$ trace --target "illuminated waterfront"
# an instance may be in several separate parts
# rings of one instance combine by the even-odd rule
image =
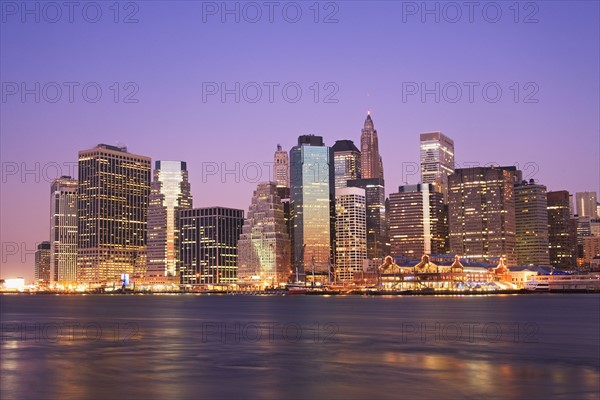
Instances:
[[[5,295],[0,298],[2,325],[0,398],[217,398],[383,398],[416,397],[597,399],[600,394],[600,295],[542,294],[527,296],[368,297],[348,296],[276,296],[111,295]]]

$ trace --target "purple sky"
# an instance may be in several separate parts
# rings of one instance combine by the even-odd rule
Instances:
[[[130,152],[150,156],[154,159],[187,160],[195,206],[221,205],[247,209],[255,182],[244,182],[244,175],[254,179],[256,164],[270,163],[278,142],[288,150],[302,133],[322,135],[329,146],[339,139],[353,139],[357,145],[367,109],[371,109],[380,144],[388,194],[405,182],[416,183],[419,175],[411,173],[419,157],[419,132],[440,130],[454,139],[457,163],[517,165],[552,190],[600,191],[599,162],[599,36],[599,4],[594,1],[521,2],[516,24],[513,2],[496,2],[502,14],[495,24],[495,9],[484,1],[474,10],[472,23],[466,7],[455,24],[456,10],[439,3],[440,17],[408,13],[423,2],[322,2],[317,24],[312,2],[298,2],[303,13],[297,23],[287,22],[295,17],[294,4],[278,3],[271,24],[266,6],[259,21],[252,23],[256,10],[240,5],[240,23],[231,14],[223,24],[220,15],[202,14],[223,3],[149,1],[136,3],[139,9],[121,7],[117,24],[111,2],[97,2],[103,12],[97,24],[86,21],[79,6],[70,24],[67,8],[55,24],[56,9],[41,9],[39,24],[31,14],[22,23],[20,11],[2,6],[0,73],[2,82],[1,137],[2,182],[0,207],[2,252],[1,277],[22,276],[33,279],[33,250],[37,242],[48,240],[50,179],[73,171],[78,151],[102,143],[126,143]],[[248,101],[256,95],[251,85],[238,104],[230,94],[223,103],[218,94],[203,99],[203,82],[226,83],[229,88],[257,81],[263,87],[262,96],[255,104]],[[85,100],[80,89],[88,82],[97,82],[103,95],[96,104]],[[281,87],[294,81],[303,91],[296,103],[284,100]],[[33,95],[10,94],[23,82],[30,88],[40,81],[40,103],[36,103]],[[407,91],[422,84],[433,90],[439,81],[440,99],[436,104],[435,95],[409,95]],[[234,171],[239,162],[238,174],[202,176],[214,163]],[[65,82],[78,82],[72,103]],[[272,103],[265,82],[277,82]],[[477,82],[472,103],[465,82]],[[63,87],[62,95],[54,104],[55,88],[51,81]],[[337,87],[336,103],[327,103],[324,98]],[[135,86],[137,103],[123,102]],[[502,88],[502,98],[492,104],[496,86]],[[120,84],[118,102],[114,103],[114,81]],[[132,12],[138,23],[122,23]],[[93,20],[95,11],[90,5],[85,18]],[[331,13],[338,23],[322,23]],[[262,180],[268,179],[268,167],[262,166]],[[462,88],[462,97],[457,99],[456,85]],[[481,88],[488,83],[487,101]],[[320,90],[315,104],[315,81]],[[22,176],[23,169],[37,171]],[[293,85],[287,95],[295,96]],[[87,94],[94,97],[93,86]],[[523,23],[532,18],[539,22]]]

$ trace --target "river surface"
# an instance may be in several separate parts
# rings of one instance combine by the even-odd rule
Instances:
[[[205,399],[254,398],[277,399],[417,399],[456,398],[600,399],[600,295],[559,294],[532,294],[528,295],[419,297],[151,295],[0,295],[1,328],[0,357],[0,399],[99,399],[118,398],[141,399]]]

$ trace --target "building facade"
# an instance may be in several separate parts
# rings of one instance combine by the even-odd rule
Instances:
[[[180,227],[180,282],[187,285],[206,284],[228,284],[235,283],[237,279],[238,257],[237,247],[244,220],[244,210],[219,207],[209,207],[207,208],[183,209],[179,211]]]
[[[361,170],[362,178],[369,179],[375,178],[383,180],[384,177],[382,159],[379,152],[378,139],[377,131],[375,130],[373,120],[368,112],[361,134]]]
[[[547,192],[548,216],[549,256],[551,265],[557,268],[565,269],[575,267],[576,263],[577,241],[577,234],[576,230],[577,224],[576,219],[571,218],[570,205],[570,197],[568,191]]]
[[[550,265],[549,252],[548,223],[548,213],[547,190],[545,186],[538,184],[537,185],[533,179],[528,182],[524,181],[515,186],[515,207],[516,229],[516,240],[517,262],[518,266],[543,266]]]
[[[389,201],[389,233],[391,248],[391,254],[395,256],[401,255],[410,259],[419,259],[425,254],[442,254],[447,252],[446,243],[448,232],[446,211],[443,195],[431,184],[406,185],[399,187],[399,192],[390,194]]]
[[[322,137],[311,135],[304,135],[299,137],[297,146],[293,147],[290,152],[291,172],[290,177],[290,207],[292,231],[292,269],[295,273],[297,267],[299,277],[305,277],[305,271],[314,271],[319,275],[329,275],[334,259],[335,241],[334,210],[334,185],[333,156],[330,148],[324,145]]]
[[[77,204],[77,195],[78,185],[77,181],[68,176],[62,176],[51,183],[51,219],[50,224],[51,262],[51,277],[53,281],[65,284],[77,282],[77,251],[78,229]]]
[[[597,192],[578,192],[575,194],[577,215],[580,217],[589,217],[593,219],[598,218],[597,207]]]
[[[421,182],[427,184],[433,184],[436,190],[442,192],[446,201],[448,196],[448,177],[453,173],[455,168],[454,151],[454,143],[452,139],[440,132],[420,133],[420,158]]]
[[[192,198],[186,162],[180,161],[156,161],[150,192],[148,214],[147,259],[147,276],[179,276],[179,221],[178,214],[180,210],[192,208]]]
[[[241,235],[238,244],[238,283],[249,283],[274,287],[289,280],[292,273],[291,268],[291,242],[288,232],[284,210],[284,206],[278,194],[277,184],[272,182],[259,183],[254,192],[247,216],[244,222]]]
[[[78,282],[96,284],[121,282],[122,273],[138,276],[145,274],[146,266],[147,217],[150,189],[151,161],[149,157],[129,153],[126,148],[100,144],[95,148],[79,152],[78,169]]]
[[[449,239],[450,247],[450,252],[465,258],[484,261],[494,258],[503,258],[508,265],[516,265],[516,233],[514,184],[519,175],[514,167],[478,167],[474,168],[457,169],[449,178]]]
[[[288,152],[282,149],[282,145],[277,145],[277,149],[274,155],[274,160],[273,175],[275,182],[278,187],[283,187],[290,188],[290,178],[289,161]]]
[[[347,186],[347,180],[361,179],[361,153],[351,140],[337,140],[331,149],[333,153],[334,163],[335,189],[342,188]]]
[[[48,285],[51,281],[51,270],[50,266],[51,252],[51,243],[48,241],[44,241],[38,244],[35,254],[35,262],[34,275],[36,283],[44,285]]]
[[[336,280],[347,281],[352,280],[355,272],[362,271],[364,262],[367,258],[366,194],[364,189],[355,187],[336,188],[335,206],[336,208],[336,218],[335,222],[336,234]]]

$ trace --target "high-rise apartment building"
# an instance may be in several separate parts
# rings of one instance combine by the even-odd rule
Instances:
[[[274,160],[273,175],[275,182],[278,187],[290,187],[290,180],[289,161],[288,152],[282,149],[282,145],[277,145],[277,150],[274,155]]]
[[[354,273],[363,270],[363,263],[367,258],[366,205],[366,194],[364,189],[355,187],[336,188],[335,206],[336,208],[336,217],[335,221],[336,235],[336,278],[343,281],[348,280],[352,280]]]
[[[440,132],[420,133],[420,154],[421,176],[421,182],[434,184],[436,190],[442,192],[446,201],[448,196],[448,177],[453,173],[455,168],[454,151],[454,143],[452,139]]]
[[[235,283],[237,278],[238,258],[237,246],[244,220],[244,210],[219,207],[208,207],[206,208],[184,209],[179,211],[180,227],[180,283],[192,285],[201,284],[226,284]]]
[[[564,269],[575,267],[576,263],[577,242],[576,219],[571,219],[570,204],[570,197],[568,191],[547,192],[548,216],[549,256],[551,265],[555,267]]]
[[[254,192],[247,216],[243,223],[242,233],[238,242],[238,267],[237,282],[242,283],[251,283],[273,287],[288,281],[291,275],[291,242],[288,234],[284,212],[284,205],[279,197],[276,184],[272,182],[263,182],[258,184],[257,188]]]
[[[420,259],[422,255],[441,254],[446,252],[445,244],[448,232],[446,223],[447,219],[443,196],[442,192],[437,191],[433,184],[419,184],[417,185],[407,185],[399,187],[399,192],[390,194],[389,201],[389,233],[391,248],[391,254],[404,256],[413,259]]]
[[[477,260],[488,260],[492,258],[503,257],[507,265],[516,265],[516,233],[514,185],[521,174],[513,167],[477,167],[473,168],[457,169],[449,178],[449,232],[450,252],[465,258],[469,258]]]
[[[351,140],[337,140],[330,150],[333,152],[334,164],[335,188],[342,188],[347,186],[347,180],[361,179],[361,153]]]
[[[50,201],[51,205],[50,236],[51,250],[50,254],[51,276],[51,280],[64,284],[73,283],[77,283],[77,251],[78,229],[77,204],[77,195],[78,185],[77,180],[73,179],[69,176],[63,176],[54,180],[51,185],[51,197]]]
[[[177,276],[179,271],[179,220],[178,216],[179,210],[192,208],[192,199],[186,161],[156,161],[150,192],[148,214],[147,259],[147,276]]]
[[[361,134],[361,170],[362,178],[369,179],[375,178],[383,180],[384,176],[382,160],[379,151],[377,130],[375,130],[373,120],[368,112]]]
[[[589,217],[593,219],[598,218],[597,207],[597,196],[596,192],[578,192],[575,194],[577,215],[580,217]]]
[[[517,264],[523,266],[536,265],[550,265],[549,252],[548,221],[548,213],[547,190],[544,185],[536,184],[532,178],[529,182],[524,181],[516,185],[514,189],[515,193],[516,242],[517,260]]]
[[[150,190],[151,161],[149,157],[129,153],[126,148],[100,144],[94,148],[79,152],[78,169],[78,281],[91,284],[97,284],[111,282],[120,282],[122,274],[143,275],[146,269],[147,216]]]
[[[50,263],[51,255],[50,257],[51,243],[48,241],[44,241],[38,244],[35,254],[35,262],[34,275],[36,283],[39,283],[45,285],[49,284],[51,280]]]
[[[324,275],[329,276],[334,259],[335,241],[334,210],[334,180],[333,155],[330,148],[324,145],[322,137],[311,135],[299,136],[298,145],[291,148],[290,155],[291,172],[290,177],[291,190],[290,199],[292,234],[292,268],[294,272],[298,269],[298,275],[304,277],[305,271],[315,271],[320,277]]]

